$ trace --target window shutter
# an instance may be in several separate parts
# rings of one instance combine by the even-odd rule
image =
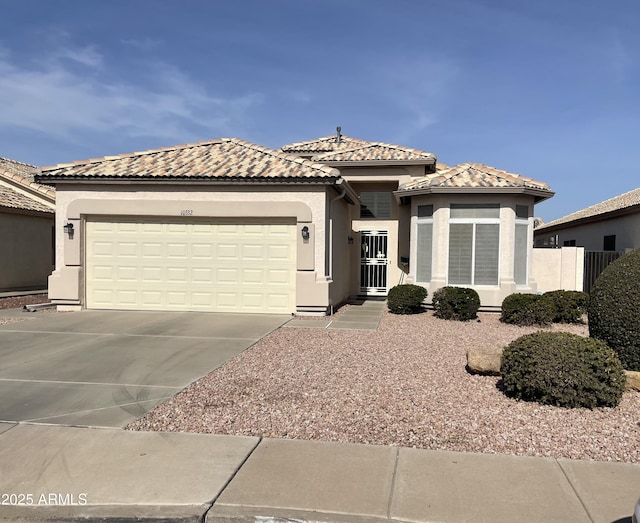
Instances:
[[[417,226],[417,262],[416,277],[418,282],[428,282],[431,280],[432,266],[432,247],[433,227],[433,223],[419,223]]]
[[[448,284],[471,284],[472,280],[472,261],[473,239],[473,224],[450,224],[449,241],[449,268],[448,270],[449,278]]]
[[[528,245],[527,241],[528,231],[528,224],[516,224],[515,229],[514,263],[514,277],[516,285],[527,285],[527,263]]]
[[[476,231],[475,275],[475,285],[498,285],[499,242],[499,224],[476,224]]]

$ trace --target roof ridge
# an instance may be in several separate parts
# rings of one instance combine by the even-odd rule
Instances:
[[[0,156],[0,161],[6,161],[24,166],[28,167],[37,168],[37,166],[36,165],[28,164],[28,163],[15,160],[9,158],[1,157]]]
[[[215,144],[230,140],[227,138],[212,139],[214,140],[196,142],[145,150],[93,158],[57,164],[51,166],[41,167],[42,172],[54,170],[69,167],[101,163],[107,161],[112,161],[164,152],[180,150]]]
[[[272,149],[261,145],[255,144],[239,138],[228,138],[223,140],[242,146],[288,161],[312,168],[334,176],[340,176],[340,172],[336,168],[330,167],[324,164],[299,157],[285,152],[281,150]]]
[[[588,214],[582,215],[582,213],[586,213],[590,210],[595,210],[599,207],[611,202],[625,198],[632,193],[640,192],[640,187],[625,192],[602,201],[578,210],[541,225],[538,229],[562,223],[573,221],[572,217],[576,216],[575,219],[584,218],[601,214],[604,214],[635,205],[640,205],[640,203],[634,203],[613,209],[597,209],[597,211],[592,214]]]
[[[51,197],[55,202],[55,195],[56,193],[54,188],[31,180],[25,177],[15,173],[12,173],[3,169],[0,169],[0,177],[1,177],[9,181],[13,181],[19,184],[25,189],[30,189],[43,195]]]

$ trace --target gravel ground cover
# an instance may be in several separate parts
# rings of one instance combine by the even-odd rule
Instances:
[[[15,308],[20,308],[26,305],[44,303],[48,303],[49,301],[47,294],[35,294],[37,295],[16,296],[0,298],[0,310],[4,309]]]
[[[497,314],[480,314],[480,321],[463,323],[436,319],[429,312],[412,316],[397,316],[385,313],[377,332],[286,328],[277,330],[220,368],[200,380],[127,427],[136,430],[214,433],[405,446],[432,449],[629,462],[640,462],[640,392],[626,391],[619,407],[595,409],[565,409],[512,400],[499,391],[499,378],[469,375],[465,369],[467,349],[474,346],[503,346],[520,336],[541,329],[501,324]],[[555,325],[548,328],[588,336],[587,325]]]

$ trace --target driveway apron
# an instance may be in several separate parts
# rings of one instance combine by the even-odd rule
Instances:
[[[25,321],[0,326],[0,422],[20,422],[100,427],[121,427],[144,414],[204,375],[220,366],[290,319],[285,315],[165,312],[82,311],[70,313],[32,315]]]

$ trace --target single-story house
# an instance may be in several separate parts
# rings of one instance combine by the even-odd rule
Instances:
[[[584,247],[588,251],[623,251],[627,249],[640,248],[640,188],[638,188],[539,226],[534,229],[535,247],[551,247],[574,246]]]
[[[37,168],[31,165],[0,157],[0,242],[3,246],[0,252],[0,292],[38,290],[47,288],[47,279],[54,267],[54,233],[55,189],[34,182],[34,178]]]
[[[406,147],[352,138],[338,134],[284,146],[278,151],[230,138],[45,167],[37,179],[57,187],[57,265],[49,281],[49,298],[65,308],[214,311],[313,314],[325,314],[353,295],[384,296],[395,284],[414,282],[433,291],[446,284],[475,287],[484,306],[498,306],[510,292],[536,292],[530,261],[533,242],[533,205],[554,195],[547,184],[480,164],[465,164],[449,167],[437,163],[435,154]]]

